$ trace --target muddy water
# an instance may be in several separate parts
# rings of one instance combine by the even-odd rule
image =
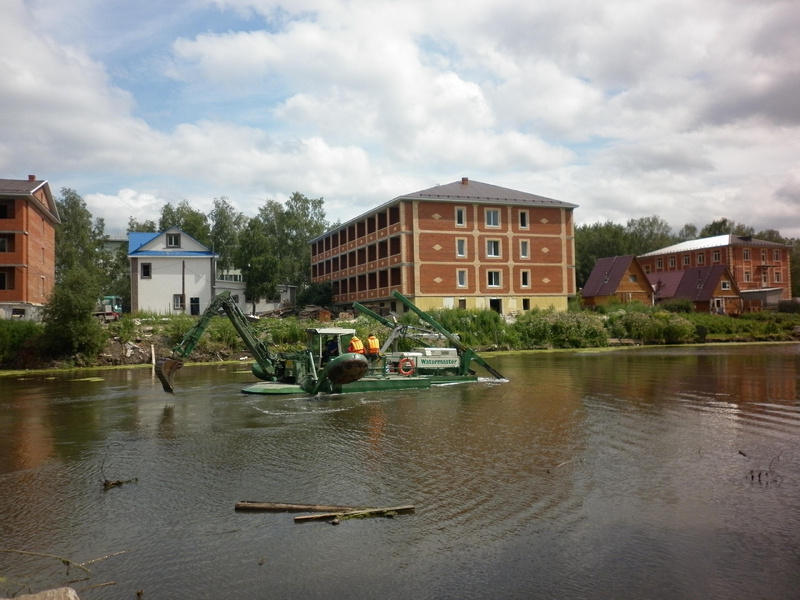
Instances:
[[[0,379],[0,549],[37,553],[0,552],[0,597],[70,583],[83,599],[134,598],[140,589],[146,598],[402,598],[705,599],[798,598],[800,585],[800,345],[755,345],[751,346],[627,350],[592,354],[518,354],[488,358],[510,381],[447,386],[432,390],[325,397],[266,398],[238,393],[253,377],[237,365],[186,367],[176,377],[178,394],[167,397],[149,370],[89,371]],[[415,504],[414,515],[296,525],[291,514],[235,513],[238,500],[381,506]],[[55,555],[85,566],[69,566],[41,554]],[[104,491],[103,480],[128,482]]]

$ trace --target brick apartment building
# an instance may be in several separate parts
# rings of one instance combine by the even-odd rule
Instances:
[[[33,174],[26,180],[0,179],[0,318],[37,319],[54,286],[55,268],[55,228],[60,222],[57,207],[47,181],[37,179]]]
[[[685,270],[690,268],[714,265],[727,265],[744,301],[745,310],[776,304],[781,300],[791,300],[790,246],[778,243],[729,234],[687,241],[636,257],[647,274],[660,272]]]
[[[446,307],[491,308],[503,314],[513,314],[536,307],[566,309],[568,297],[575,295],[574,204],[470,180],[465,177],[459,181],[400,196],[329,231],[311,241],[312,282],[332,282],[335,305],[344,308],[357,301],[378,312],[401,311],[391,295],[395,289],[410,298],[423,310]]]

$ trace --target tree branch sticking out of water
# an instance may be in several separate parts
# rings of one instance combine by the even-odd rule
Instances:
[[[781,475],[776,473],[772,470],[773,464],[777,461],[779,461],[782,454],[781,452],[770,460],[769,466],[766,470],[762,469],[751,469],[747,475],[752,483],[757,483],[761,485],[769,486],[771,484],[781,486],[783,479]],[[750,457],[744,452],[739,449],[739,454],[746,458]]]
[[[103,457],[100,467],[103,487],[104,491],[130,483],[137,483],[139,478],[134,478],[126,480],[110,480],[106,478],[104,471],[105,460],[106,460],[108,454],[108,450],[111,445],[110,443],[106,453]],[[114,445],[123,446],[119,442],[114,442]]]

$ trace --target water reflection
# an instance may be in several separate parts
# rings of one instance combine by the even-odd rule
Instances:
[[[797,345],[690,348],[641,348],[609,353],[516,354],[491,358],[510,381],[447,386],[430,390],[336,396],[266,398],[238,393],[251,378],[238,367],[186,367],[178,394],[167,397],[149,370],[112,371],[0,380],[0,535],[6,548],[29,549],[82,561],[126,551],[93,565],[90,581],[76,585],[84,598],[132,598],[140,588],[153,597],[457,598],[786,598],[800,588],[800,460],[795,451],[800,422],[797,386],[800,358]],[[234,502],[244,500],[372,505],[416,504],[416,513],[394,519],[295,526],[290,516],[234,513]],[[33,589],[67,583],[76,575],[41,558],[0,553],[0,582],[18,581]],[[139,481],[104,492],[102,479]],[[115,581],[113,586],[89,589],[102,581]],[[0,595],[18,591],[0,583]]]

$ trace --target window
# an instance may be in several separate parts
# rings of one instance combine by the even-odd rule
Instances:
[[[656,268],[659,269],[663,269],[663,258],[658,258],[656,261]]]
[[[522,210],[524,211],[520,211],[519,218],[519,225],[521,229],[527,229],[529,228],[528,219],[528,211],[526,210]]]
[[[174,233],[167,233],[166,236],[166,243],[168,248],[181,248],[181,235]]]
[[[647,274],[651,273],[650,272],[650,266],[648,265],[644,265],[644,272]]]
[[[702,253],[698,253],[696,258],[697,262],[697,265],[703,265],[704,263],[705,255]]]
[[[456,256],[460,258],[466,257],[466,239],[462,238],[458,238],[456,241]]]
[[[712,259],[714,263],[719,263],[721,259],[721,254],[719,250],[714,250],[713,253]]]
[[[10,289],[8,286],[8,281],[7,272],[5,271],[0,271],[0,290],[5,290]]]
[[[460,268],[457,272],[457,287],[462,288],[467,288],[467,271]]]
[[[152,276],[152,268],[151,263],[142,263],[140,271],[142,279],[150,279]]]
[[[530,275],[529,271],[525,270],[521,272],[521,287],[526,288],[530,287]]]
[[[12,318],[22,319],[25,317],[26,313],[25,309],[23,308],[12,308]]]
[[[721,284],[721,289],[724,290],[730,290],[731,288],[731,283],[728,281],[722,281]]]
[[[15,238],[14,234],[0,234],[0,252],[15,252]]]
[[[0,219],[14,219],[14,200],[4,200],[0,202]]]
[[[751,275],[750,271],[745,271],[744,274],[744,281],[746,282],[750,282],[751,280]]]
[[[463,207],[455,207],[455,223],[457,227],[466,227],[466,209]]]
[[[767,258],[766,259],[767,253],[765,249],[762,249],[761,252],[761,262],[764,263],[766,262]]]
[[[173,310],[185,310],[185,298],[183,294],[173,294]]]
[[[744,250],[743,248],[743,260],[750,260],[750,250],[749,248],[745,248]]]
[[[487,272],[487,285],[490,287],[500,287],[501,284],[500,271],[491,270]]]
[[[529,258],[529,242],[526,240],[522,240],[520,243],[520,258],[525,259]]]
[[[466,309],[466,298],[459,298],[458,303],[458,308],[464,310]]]
[[[762,285],[768,285],[769,283],[769,275],[767,270],[763,270],[761,274]]]
[[[781,260],[781,254],[780,250],[774,250],[773,259],[774,262],[780,262]]]
[[[691,262],[691,258],[689,254],[683,256],[683,264],[686,268],[686,266],[690,266]]]
[[[500,240],[487,240],[487,257],[501,257],[500,250]]]
[[[529,298],[526,298],[522,299],[522,306],[523,310],[528,311],[530,310],[530,300]]]
[[[776,283],[781,283],[781,272],[776,270],[773,275],[773,281]]]
[[[499,210],[493,209],[487,209],[485,214],[487,227],[500,227],[500,215]]]
[[[629,281],[632,283],[636,283],[637,281],[637,276],[634,274],[630,274],[629,277]]]
[[[676,266],[676,257],[672,256],[673,257],[669,257],[669,267],[671,268],[675,268]]]

